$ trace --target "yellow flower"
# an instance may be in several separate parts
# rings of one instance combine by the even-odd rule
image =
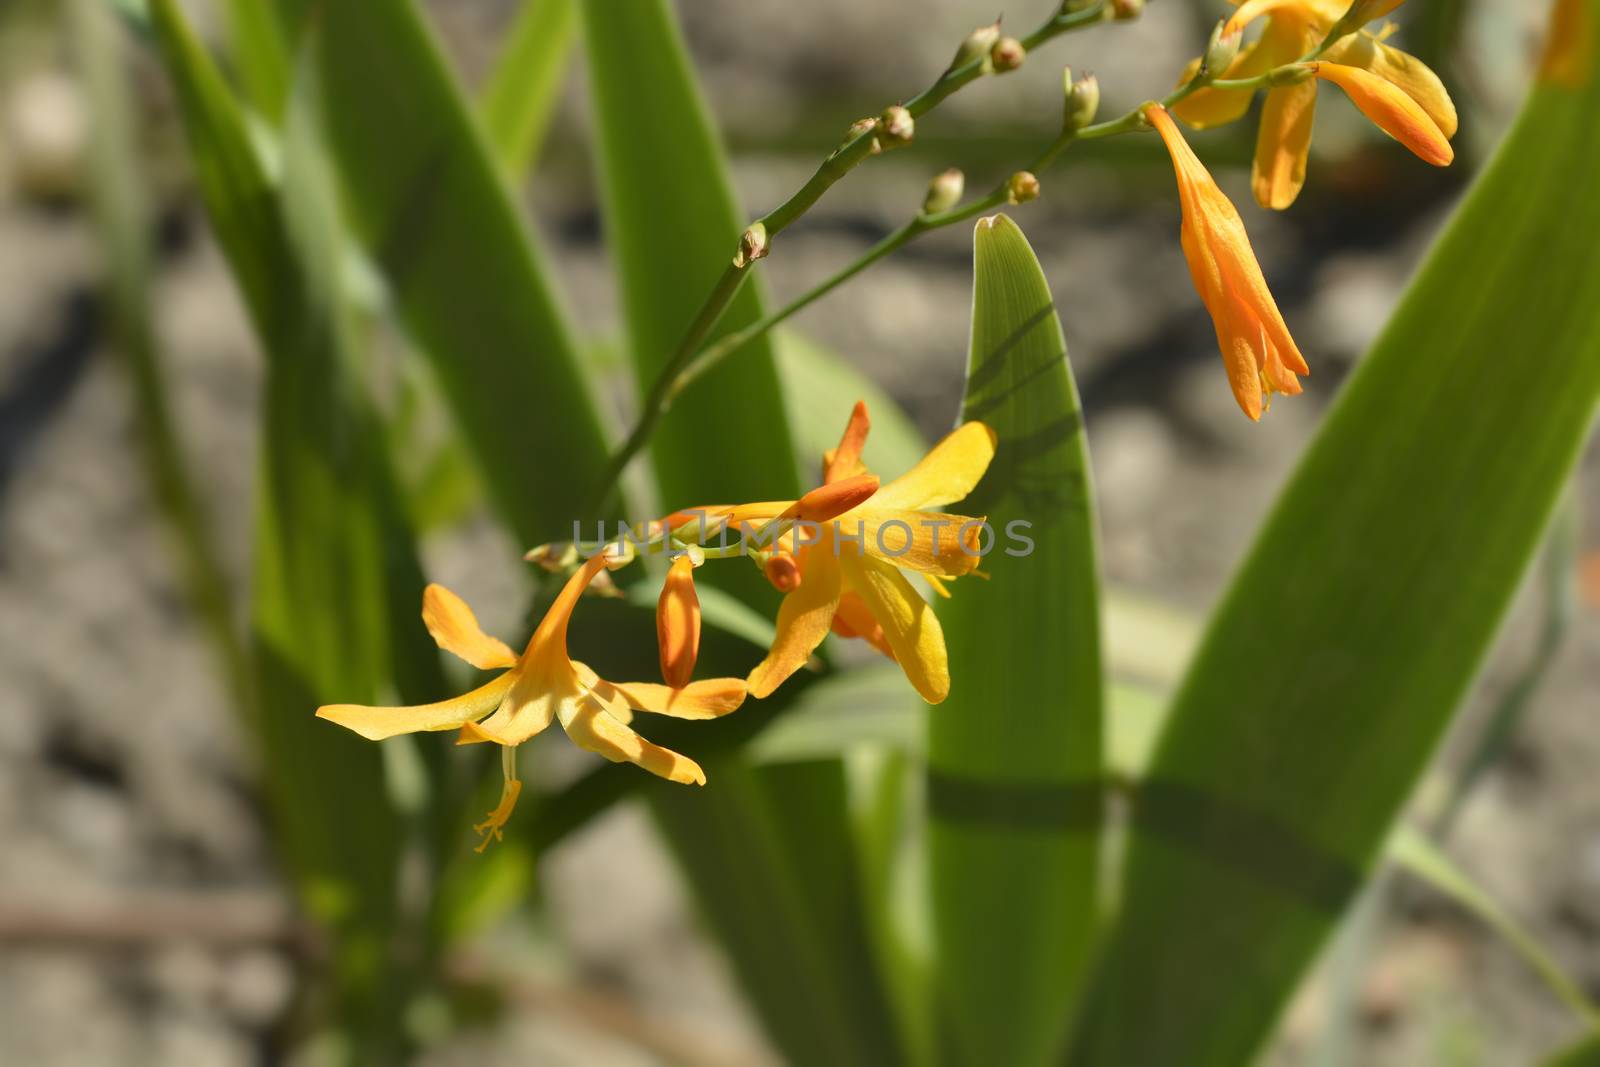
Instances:
[[[1262,207],[1284,209],[1294,201],[1305,181],[1316,96],[1315,79],[1269,88],[1261,118],[1252,175],[1253,193]],[[1239,6],[1224,26],[1225,32],[1238,32],[1259,16],[1269,17],[1259,39],[1244,49],[1220,77],[1231,80],[1255,77],[1308,56],[1324,39],[1350,6],[1342,0],[1233,0]],[[1341,37],[1320,57],[1339,67],[1356,68],[1400,90],[1420,108],[1437,132],[1428,142],[1448,141],[1458,129],[1456,111],[1440,79],[1421,61],[1384,43],[1392,26],[1374,34],[1363,30]],[[1246,113],[1255,90],[1204,88],[1173,106],[1173,114],[1193,127],[1206,128],[1235,121]],[[1398,0],[1367,5],[1361,15],[1373,19],[1398,6]],[[1422,157],[1440,166],[1441,153],[1436,150]],[[1185,74],[1185,82],[1199,66],[1196,59]],[[1330,81],[1325,72],[1309,72]]]
[[[942,580],[972,573],[979,559],[983,520],[926,510],[966,498],[982,477],[995,453],[995,434],[985,425],[971,421],[950,434],[905,475],[881,487],[860,460],[869,425],[867,408],[857,403],[839,446],[824,456],[824,484],[796,501],[741,506],[720,513],[728,525],[743,528],[793,519],[815,524],[815,538],[792,537],[792,551],[777,549],[766,564],[767,574],[786,595],[778,613],[776,638],[768,655],[747,677],[752,695],[767,696],[804,664],[830,630],[844,637],[861,637],[898,662],[914,688],[930,703],[941,702],[949,692],[948,662],[942,631],[930,605],[901,572],[918,572],[943,594]]]
[[[1171,156],[1179,190],[1182,212],[1181,242],[1195,286],[1213,320],[1230,385],[1240,408],[1253,420],[1259,419],[1274,393],[1296,394],[1301,391],[1296,375],[1310,373],[1267,287],[1240,217],[1183,138],[1168,112],[1155,103],[1144,107],[1144,115],[1160,134]]]
[[[609,561],[603,551],[590,558],[566,583],[518,658],[506,644],[484,633],[471,609],[458,596],[438,584],[426,587],[422,618],[438,645],[481,670],[502,670],[492,681],[464,695],[435,704],[411,707],[323,706],[315,714],[373,740],[422,731],[459,730],[458,744],[490,741],[505,747],[506,781],[500,804],[477,829],[483,838],[479,851],[499,837],[520,792],[510,751],[558,720],[573,742],[614,762],[628,761],[675,782],[704,784],[704,773],[693,760],[644,740],[628,725],[635,709],[687,719],[710,719],[729,713],[741,705],[747,688],[740,679],[711,679],[676,688],[646,683],[614,683],[603,680],[585,664],[569,659],[566,640],[569,620],[582,593]]]

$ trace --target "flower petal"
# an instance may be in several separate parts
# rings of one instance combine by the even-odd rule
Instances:
[[[885,637],[883,628],[873,616],[858,593],[853,590],[846,590],[842,595],[832,626],[833,632],[847,638],[858,638],[866,641],[885,656],[893,660],[894,654]]]
[[[970,573],[980,562],[978,550],[983,534],[983,519],[953,514],[910,510],[887,510],[873,507],[861,509],[841,521],[840,529],[852,539],[860,532],[863,552],[899,567],[946,577],[959,577]]]
[[[1446,138],[1453,138],[1458,128],[1457,111],[1444,85],[1435,72],[1416,57],[1383,43],[1371,34],[1363,32],[1348,36],[1329,49],[1324,57],[1330,62],[1363,69],[1397,86],[1421,106]]]
[[[968,496],[982,478],[995,455],[997,440],[995,432],[985,424],[975,421],[965,423],[939,442],[909,471],[880,488],[870,503],[876,508],[899,509],[919,509],[950,504]]]
[[[560,663],[533,662],[517,674],[516,682],[492,716],[478,723],[465,724],[457,743],[461,745],[485,740],[513,747],[545,730],[564,706],[582,698],[584,691],[574,669],[564,658]]]
[[[1304,185],[1311,140],[1316,99],[1316,81],[1308,80],[1301,83],[1272,89],[1267,94],[1260,122],[1252,174],[1252,187],[1257,202],[1263,207],[1275,210],[1284,210],[1293,203]]]
[[[674,689],[664,685],[640,682],[608,682],[600,678],[592,688],[606,700],[617,699],[633,709],[682,719],[703,720],[720,717],[740,708],[746,696],[748,687],[745,679],[729,678],[715,678],[692,682],[682,688]]]
[[[1311,65],[1317,78],[1330,81],[1339,86],[1368,119],[1404,145],[1418,157],[1435,166],[1448,166],[1453,160],[1453,150],[1447,138],[1422,106],[1402,89],[1381,77],[1360,68],[1323,61]]]
[[[861,459],[861,453],[870,429],[870,419],[864,401],[857,401],[841,438],[839,446],[824,453],[823,482],[827,483],[869,472]]]
[[[613,762],[631,762],[659,776],[679,783],[704,785],[705,773],[694,761],[673,751],[651,743],[608,713],[600,700],[590,697],[562,710],[562,725],[574,743]]]
[[[822,540],[807,549],[801,562],[803,577],[801,585],[783,598],[776,624],[777,633],[768,655],[751,672],[747,679],[750,695],[760,699],[767,696],[804,664],[828,633],[840,596],[840,570],[830,534],[824,533]]]
[[[469,693],[445,701],[421,706],[385,707],[350,705],[330,705],[317,708],[316,715],[349,729],[370,740],[379,740],[405,733],[456,729],[495,710],[512,687],[516,674],[508,671]]]
[[[426,627],[440,647],[480,669],[498,669],[515,666],[516,655],[505,643],[484,633],[474,613],[461,597],[441,585],[429,584],[424,591],[422,615]]]
[[[869,557],[845,555],[840,560],[847,581],[882,628],[885,639],[913,687],[930,703],[940,703],[948,695],[950,683],[947,654],[942,630],[931,607],[893,566]]]

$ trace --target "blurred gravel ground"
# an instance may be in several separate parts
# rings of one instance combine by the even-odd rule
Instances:
[[[0,47],[0,843],[0,1064],[262,1063],[295,990],[291,959],[267,937],[284,915],[245,751],[182,597],[137,462],[127,386],[99,328],[96,253],[70,177],[83,148],[80,104],[48,33],[29,51]],[[1259,427],[1235,412],[1179,255],[1169,173],[1083,159],[1045,176],[1046,199],[1018,212],[1053,281],[1086,399],[1111,579],[1200,615],[1213,600],[1346,370],[1384,316],[1456,188],[1364,143],[1343,164],[1317,159],[1304,206],[1272,219],[1248,206],[1241,172],[1223,173],[1316,370],[1305,398],[1280,402]],[[690,1035],[731,1064],[758,1060],[761,1040],[639,810],[614,811],[550,856],[542,871],[555,934],[572,962],[554,971],[515,928],[495,944],[528,944],[529,967],[599,996],[598,1004],[530,995],[504,1027],[452,1037],[428,1063],[640,1064],[665,1062],[613,1018]],[[764,5],[698,0],[682,5],[689,36],[720,117],[741,146],[735,176],[748,204],[770,204],[804,177],[815,155],[784,150],[784,131],[848,121],[927,81],[978,14],[962,3]],[[1452,851],[1590,987],[1600,991],[1600,735],[1593,718],[1600,681],[1600,610],[1588,604],[1511,752],[1470,804]],[[1387,895],[1381,938],[1362,990],[1361,1064],[1523,1064],[1571,1030],[1565,1016],[1504,946],[1429,893],[1404,885]],[[255,354],[224,271],[180,185],[168,190],[172,224],[157,293],[178,408],[234,578],[246,574],[257,374]],[[967,235],[948,231],[892,260],[797,320],[799,328],[852,359],[902,401],[931,436],[947,428],[958,395],[970,297]],[[1055,45],[1016,76],[958,95],[922,128],[928,138],[1047,136],[1055,120],[1060,62],[1098,69],[1112,109],[1156,91],[1198,37],[1185,7],[1161,3],[1138,28],[1110,27]],[[944,159],[933,149],[886,158],[834,191],[776,250],[765,278],[778,299],[800,293],[906,217]],[[577,92],[532,198],[583,323],[600,334],[613,306],[585,162],[573,139],[584,112]],[[480,525],[426,546],[431,571],[489,599],[511,567],[507,545]],[[51,935],[49,921],[173,900],[193,902],[189,935],[155,938],[155,927]],[[435,0],[434,9],[465,69],[482,70],[508,4]],[[1525,595],[1466,718],[1479,722],[1527,656],[1540,606]],[[1274,1062],[1306,1064],[1328,1014],[1320,982],[1296,1002]],[[1514,73],[1497,44],[1475,63],[1473,104],[1488,128],[1504,117]],[[1473,24],[1474,41],[1514,40],[1515,0],[1495,0]],[[1584,467],[1587,546],[1600,548],[1600,457]],[[972,149],[972,187],[1004,175],[1010,155]],[[1318,125],[1339,146],[1349,119],[1330,106]],[[148,102],[158,144],[172,144],[159,95]],[[1378,174],[1377,197],[1358,178]]]

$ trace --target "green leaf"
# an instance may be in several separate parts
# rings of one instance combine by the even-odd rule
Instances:
[[[1476,916],[1505,940],[1585,1026],[1600,1032],[1600,1011],[1577,984],[1566,974],[1533,935],[1431,841],[1413,828],[1401,825],[1388,843],[1387,854],[1390,861],[1429,884]]]
[[[242,87],[253,106],[264,116],[275,123],[283,118],[289,90],[289,59],[281,22],[272,5],[264,0],[225,0],[230,50]]]
[[[752,769],[731,753],[708,762],[706,790],[651,789],[654,812],[701,906],[775,1041],[795,1063],[876,1064],[898,1060],[889,1006],[872,953],[842,768],[836,760]],[[598,143],[606,233],[617,271],[629,352],[641,391],[650,387],[728,267],[742,224],[724,166],[722,149],[698,90],[672,12],[664,0],[584,0],[581,7]],[[761,339],[711,373],[678,400],[657,428],[650,449],[662,501],[669,508],[730,501],[793,498],[800,490],[787,416],[768,339]],[[724,568],[706,576],[750,603],[771,611],[776,598],[753,568]],[[709,338],[758,320],[762,312],[759,288],[751,282],[738,293]],[[778,911],[774,918],[761,915],[767,894]],[[835,415],[841,428],[849,410]]]
[[[517,212],[491,152],[412,0],[324,4],[309,25],[330,147],[342,180],[350,222],[389,284],[403,319],[431,362],[499,510],[526,545],[565,537],[605,463],[607,449],[569,331],[528,228]]]
[[[649,388],[729,262],[743,226],[725,169],[721,145],[697,88],[674,18],[665,0],[583,0],[582,9],[597,132],[607,241],[616,263],[630,354],[641,391]],[[714,370],[676,401],[657,429],[650,449],[665,505],[673,507],[730,500],[789,499],[801,487],[789,461],[792,444],[769,339],[762,338]],[[708,341],[757,320],[763,308],[754,280],[742,287]],[[849,411],[836,415],[841,429]]]
[[[973,496],[953,510],[989,518],[997,537],[982,566],[991,578],[960,582],[939,611],[950,655],[951,697],[928,714],[929,870],[934,921],[937,1015],[944,1022],[946,1063],[1032,1065],[1047,1061],[1065,1033],[1064,1010],[1082,979],[1095,922],[1101,799],[1102,677],[1094,516],[1082,415],[1049,285],[1025,237],[1008,216],[981,219],[975,231],[973,320],[963,420],[986,422],[999,437],[995,459]],[[1028,553],[1006,533],[1012,522],[1034,543]]]
[[[1593,1035],[1582,1040],[1558,1053],[1544,1063],[1542,1067],[1600,1067],[1600,1035]]]
[[[151,294],[152,257],[150,220],[134,138],[126,60],[112,11],[98,0],[71,0],[69,10],[94,129],[90,141],[90,192],[107,268],[106,284],[118,350],[126,360],[141,431],[145,470],[159,507],[171,529],[186,590],[215,647],[229,691],[236,700],[248,700],[251,686],[246,653],[236,626],[231,594],[214,545],[209,517],[197,491],[168,399],[168,378],[154,321]]]
[[[437,698],[440,685],[436,654],[416,626],[397,623],[417,610],[423,582],[384,467],[380,435],[349,374],[348,327],[339,309],[334,269],[341,259],[330,243],[337,228],[316,197],[316,175],[306,173],[307,151],[286,150],[287,210],[253,150],[243,116],[173,0],[152,0],[153,25],[166,68],[174,81],[203,199],[267,356],[253,614],[258,740],[279,839],[310,910],[337,933],[334,963],[345,1021],[359,1030],[366,1052],[379,1060],[392,1055],[399,1035],[389,1023],[412,975],[391,958],[392,936],[402,917],[397,874],[405,830],[389,803],[380,748],[312,717],[318,704],[335,701],[376,702],[394,674],[406,699]]]
[[[480,110],[488,139],[506,174],[514,180],[528,172],[543,142],[555,107],[576,26],[575,0],[523,0],[521,11],[499,55],[482,96]]]
[[[1600,144],[1591,133],[1600,87],[1594,78],[1581,90],[1539,85],[1514,130],[1453,219],[1377,344],[1342,392],[1214,617],[1179,694],[1139,797],[1124,873],[1125,898],[1070,1061],[1079,1065],[1237,1067],[1261,1045],[1300,976],[1374,865],[1386,835],[1468,688],[1545,528],[1592,424],[1600,394],[1600,279],[1591,236],[1600,229]],[[1590,27],[1600,27],[1600,3],[1588,0]]]

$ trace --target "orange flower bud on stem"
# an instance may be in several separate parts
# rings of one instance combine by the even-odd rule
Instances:
[[[666,685],[681,690],[690,683],[697,659],[701,627],[701,610],[694,584],[692,559],[686,554],[673,561],[658,600],[657,627],[661,672]]]

